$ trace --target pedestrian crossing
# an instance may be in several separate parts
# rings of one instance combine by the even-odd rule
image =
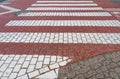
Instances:
[[[37,7],[42,6],[99,6],[96,4],[32,4],[32,6],[39,6]]]
[[[113,27],[111,26],[116,27],[120,27],[120,22],[117,20],[13,20],[11,21],[5,25],[8,26],[95,26],[98,27],[96,26],[105,27]]]
[[[80,43],[84,43],[88,44],[86,43],[99,44],[120,44],[120,33],[44,33],[46,32],[38,33],[34,33],[22,32],[24,33],[16,32],[2,32],[4,33],[0,33],[0,42],[8,42],[23,43],[78,43],[76,44]]]
[[[34,3],[29,7],[25,10],[30,10],[33,12],[25,12],[18,14],[18,18],[25,17],[30,17],[32,18],[28,20],[27,19],[19,20],[13,20],[9,21],[6,25],[8,27],[15,27],[19,26],[19,27],[23,26],[28,27],[34,26],[35,27],[42,27],[40,26],[49,27],[47,26],[54,27],[52,26],[57,27],[64,26],[63,28],[64,30],[64,27],[94,27],[120,27],[120,21],[119,21],[116,19],[109,20],[109,17],[113,17],[109,12],[103,11],[105,10],[93,1],[89,1],[91,0],[87,1],[36,1],[36,3]],[[88,19],[83,20],[85,19],[73,20],[65,20],[65,18],[60,20],[51,20],[53,19],[49,20],[46,19],[42,20],[35,20],[31,17],[35,17],[35,16],[38,17],[45,16],[43,17],[49,16],[47,17],[51,16],[53,17],[62,16],[66,17],[67,16],[72,17],[70,16],[74,16],[78,17],[76,16],[84,17],[88,16],[93,17],[93,18],[86,20]],[[104,15],[105,20],[103,19],[91,20],[95,17],[103,17]],[[44,10],[49,10],[54,12],[40,12],[41,10],[46,11]],[[67,12],[64,10],[66,10],[75,11],[73,12]],[[70,7],[63,7],[65,6],[72,6]],[[78,10],[80,10],[80,12],[76,12]],[[56,12],[58,11],[64,11],[62,12]],[[95,5],[93,6],[91,8],[91,5]],[[60,6],[58,7],[53,7],[55,6]],[[95,10],[100,10],[99,12]],[[60,38],[58,37],[57,39],[59,40]],[[87,37],[86,34],[85,37]],[[102,33],[105,34],[107,33]],[[84,37],[79,37],[82,38]],[[111,37],[114,38],[116,37]],[[104,36],[103,38],[105,38]],[[68,38],[67,40],[69,40]],[[62,43],[61,41],[60,43]],[[90,43],[92,43],[91,41]],[[60,3],[61,2],[63,3]],[[74,7],[75,6],[77,7]],[[95,6],[97,7],[94,7]],[[87,12],[88,11],[90,12]],[[92,12],[93,11],[95,12]],[[119,37],[119,34],[118,35]],[[53,42],[54,44],[54,41]]]
[[[109,29],[119,28],[120,26],[120,21],[109,12],[104,10],[104,8],[96,3],[92,0],[70,1],[44,1],[38,0],[34,3],[33,3],[22,12],[18,12],[17,16],[12,19],[8,22],[7,22],[3,28],[11,29],[15,29],[14,30],[2,31],[0,33],[0,44],[6,44],[4,45],[11,44],[6,47],[11,47],[10,53],[13,45],[15,48],[14,53],[18,48],[20,51],[26,48],[25,52],[30,52],[30,54],[35,52],[45,54],[50,54],[48,55],[38,55],[44,57],[46,57],[39,61],[36,59],[41,59],[36,55],[34,56],[32,55],[30,60],[32,60],[28,62],[33,63],[30,66],[25,69],[21,67],[18,67],[22,69],[17,73],[15,78],[18,79],[40,78],[42,79],[41,75],[47,74],[53,77],[58,75],[58,73],[59,67],[64,66],[72,60],[72,56],[74,56],[74,50],[75,50],[79,51],[77,47],[74,47],[74,45],[89,45],[87,44],[94,45],[113,45],[120,44],[120,33],[118,32],[112,32]],[[18,60],[28,64],[29,63],[23,60],[25,60],[25,56],[21,55],[22,56],[18,58]],[[96,27],[91,31],[93,32],[88,32],[90,29],[88,27]],[[98,28],[105,28],[109,30],[106,32]],[[39,66],[38,63],[40,64],[42,63],[41,67],[37,69],[33,68]],[[57,54],[58,55],[63,55],[64,52],[66,56],[61,57],[61,56],[56,56],[56,52]],[[4,70],[4,66],[0,67],[0,68]],[[69,54],[69,50],[71,52],[73,54]],[[38,61],[36,65],[34,61]],[[70,26],[71,27],[73,28],[71,32]],[[69,49],[69,47],[72,48],[76,48],[74,49]],[[5,56],[7,59],[6,55],[3,56],[3,60]],[[23,67],[23,65],[26,67],[23,63],[21,63]],[[6,74],[7,70],[5,73],[3,71],[2,73]],[[97,29],[99,32],[94,31]],[[83,29],[87,27],[88,28],[89,29]],[[65,27],[68,30],[65,30],[64,31]],[[77,30],[79,30],[83,30],[82,32]],[[59,48],[60,45],[63,48]],[[89,50],[87,48],[87,46],[85,50]],[[66,51],[62,50],[64,49],[68,50]],[[13,74],[13,72],[11,69],[11,73]],[[64,47],[64,46],[69,46],[65,48]],[[70,56],[71,57],[68,57],[68,53]],[[3,78],[4,75],[0,76]],[[33,28],[37,28],[35,29],[33,31]],[[50,31],[52,30],[50,29],[54,30],[56,31]],[[18,47],[13,44],[18,45]],[[68,59],[66,60],[64,62],[64,59]],[[8,68],[5,65],[6,69]],[[76,29],[76,27],[80,28]],[[9,78],[12,76],[8,76]],[[63,31],[59,30],[62,29]],[[57,60],[54,62],[52,61]],[[32,70],[29,72],[27,71]],[[6,51],[6,49],[3,50]],[[81,18],[76,18],[79,17]],[[45,28],[44,30],[42,29]],[[85,31],[88,30],[87,32]],[[53,46],[56,45],[55,47]],[[25,55],[28,56],[30,55]],[[19,73],[22,72],[24,73]],[[43,76],[46,77],[48,76]]]
[[[17,16],[30,16],[28,17],[37,16],[82,16],[80,17],[85,16],[113,16],[108,12],[25,12],[27,13],[22,13]]]
[[[88,10],[103,10],[103,8],[99,7],[78,7],[80,8],[76,7],[70,8],[66,7],[62,8],[63,7],[30,7],[25,10],[28,10],[36,11],[45,10],[58,10],[56,11],[60,10],[64,10],[62,11],[67,10],[72,10],[76,11],[77,10],[81,11]]]

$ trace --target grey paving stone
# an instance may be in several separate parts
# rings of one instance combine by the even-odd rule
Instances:
[[[111,78],[118,79],[119,79],[119,77],[117,73],[113,72],[109,72],[109,73],[111,77]]]
[[[103,65],[108,65],[113,61],[109,60],[107,60],[103,62]]]
[[[92,68],[93,69],[97,69],[103,65],[101,63],[97,63],[93,65]]]
[[[86,79],[82,74],[78,74],[80,75],[78,75],[73,79]]]
[[[107,71],[109,69],[105,66],[101,66],[100,68],[102,72]]]
[[[109,68],[108,69],[114,68],[118,66],[116,63],[113,62],[111,63],[105,67]]]
[[[105,78],[103,73],[99,73],[101,74],[97,74],[96,77],[97,79],[101,79]]]
[[[61,71],[59,73],[58,79],[65,79],[63,78],[67,76],[67,79],[120,79],[120,64],[117,63],[120,63],[119,58],[120,60],[120,54],[119,54],[120,52],[112,52],[110,53],[103,54],[101,55],[95,56],[91,58],[76,62],[76,63],[66,66],[62,68],[60,68]]]
[[[120,56],[118,56],[114,58],[113,57],[112,61],[117,62],[119,62],[120,60]]]
[[[116,72],[120,74],[120,67],[116,67],[115,70]]]
[[[103,73],[105,77],[105,78],[110,77],[109,71],[107,71],[103,72]]]
[[[94,70],[92,70],[90,71],[85,74],[84,74],[86,78],[92,77],[92,76],[96,74],[96,71]]]

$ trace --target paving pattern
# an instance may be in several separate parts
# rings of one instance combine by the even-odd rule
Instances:
[[[14,20],[10,21],[7,25],[6,23],[6,26],[106,26],[110,27],[111,26],[115,26],[119,27],[120,26],[120,22],[117,20],[57,20],[59,21],[53,20]]]
[[[38,10],[81,10],[79,11],[88,10],[104,10],[100,7],[91,7],[79,8],[68,8],[64,7],[66,8],[63,8],[59,7],[61,8],[55,7],[30,7],[26,9],[29,10],[34,10],[32,11],[36,10],[40,11]]]
[[[19,42],[26,43],[90,43],[95,44],[93,43],[98,44],[120,44],[120,33],[22,33],[16,32],[18,33],[13,32],[15,33],[9,32],[11,33],[4,32],[6,33],[0,33],[0,42],[12,42],[21,43]]]
[[[22,13],[17,16],[30,16],[28,17],[33,16],[112,16],[110,13],[106,12],[25,12],[27,13]]]
[[[14,11],[3,14],[0,17],[1,21],[0,22],[0,79],[58,79],[101,79],[112,79],[120,79],[119,63],[120,57],[120,52],[108,53],[112,51],[116,51],[120,50],[120,23],[119,14],[120,6],[114,4],[106,0],[105,0],[103,4],[103,0],[86,0],[68,1],[46,0],[48,1],[40,0],[16,0],[12,1],[8,4],[0,5]],[[98,55],[102,53],[104,55]],[[108,72],[109,76],[106,76]]]
[[[65,67],[59,69],[58,78],[59,79],[119,79],[120,77],[120,51],[116,51],[118,52],[113,52],[101,55],[96,56],[88,59],[86,59],[82,61],[80,61]]]
[[[96,4],[46,4],[48,5],[44,4],[32,4],[32,6],[99,6]]]
[[[49,72],[48,76],[49,75],[51,75],[52,78],[57,77],[58,73],[58,69],[57,68],[61,67],[59,66],[63,66],[67,63],[71,61],[71,58],[58,56],[42,55],[16,55],[12,54],[14,55],[2,55],[1,53],[0,58],[0,78],[3,79],[24,79],[22,78],[26,79],[35,77],[38,78],[44,77],[40,74],[46,73],[44,72]]]

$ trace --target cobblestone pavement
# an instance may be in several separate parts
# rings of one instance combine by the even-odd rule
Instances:
[[[58,75],[58,79],[120,79],[120,51],[116,51],[118,52],[114,52],[100,55],[92,57],[88,59],[83,60],[70,65],[64,67],[59,69]]]
[[[67,63],[71,61],[71,58],[58,56],[44,55],[25,55],[27,54],[21,55],[15,55],[13,54],[9,55],[5,55],[1,54],[0,57],[0,78],[3,79],[28,79],[28,78],[30,79],[34,77],[34,78],[38,78],[43,79],[41,78],[46,78],[46,76],[45,75],[41,75],[47,72],[47,76],[48,74],[47,79],[48,79],[49,76],[49,79],[57,78],[58,72],[58,68],[65,65]]]
[[[115,79],[119,79],[119,60],[120,60],[119,56],[119,52],[110,54],[109,52],[116,51],[120,50],[120,16],[119,14],[120,10],[120,6],[113,3],[108,0],[93,0],[79,0],[74,1],[72,0],[68,1],[46,0],[47,1],[41,0],[12,0],[6,3],[0,5],[0,44],[0,79],[53,79],[57,78],[62,79],[80,79],[84,78],[89,79],[108,79],[112,78]]]

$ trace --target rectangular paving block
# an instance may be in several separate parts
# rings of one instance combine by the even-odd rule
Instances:
[[[103,10],[103,8],[101,7],[79,7],[75,8],[75,7],[70,8],[66,7],[30,7],[25,10],[81,10],[79,11],[88,10]]]
[[[17,16],[30,16],[28,17],[33,16],[110,16],[112,15],[108,12],[25,12],[27,13],[22,13]]]
[[[120,44],[120,33],[33,33],[21,32],[23,33],[17,32],[0,32],[0,42],[7,42],[22,43],[86,43],[101,44]],[[35,42],[34,41],[39,37],[37,37],[33,39],[34,36],[39,36],[37,35],[41,35],[41,37],[45,35],[46,36],[48,37],[40,38],[39,39],[39,40]],[[60,38],[60,36],[63,36],[63,38]],[[14,38],[17,37],[19,38]],[[53,37],[55,38],[50,38]],[[30,40],[29,38],[30,38],[31,38]],[[28,42],[28,38],[29,40]],[[24,38],[25,37],[27,38]],[[12,40],[9,40],[10,39]],[[44,41],[41,41],[42,40]],[[60,41],[61,40],[63,41]]]
[[[5,25],[7,26],[95,26],[108,27],[112,27],[110,26],[114,27],[112,26],[116,27],[120,27],[120,21],[116,20],[12,20]]]
[[[95,4],[32,4],[32,6],[98,6],[98,5],[94,3]]]

